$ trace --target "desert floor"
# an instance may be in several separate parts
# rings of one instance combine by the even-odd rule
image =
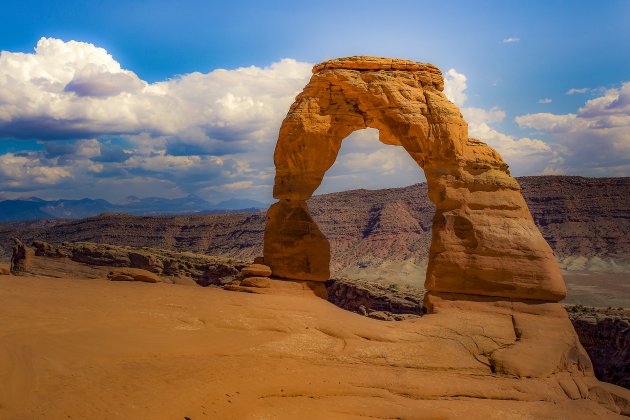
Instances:
[[[630,273],[622,273],[618,274],[608,273],[563,273],[568,292],[567,297],[562,303],[589,305],[597,307],[619,307],[630,308]]]
[[[487,365],[474,359],[462,338],[462,329],[477,325],[492,325],[492,319],[437,315],[398,322],[383,322],[348,312],[303,291],[290,291],[276,296],[230,292],[214,288],[196,288],[177,285],[0,276],[0,419],[237,419],[300,418],[477,418],[481,419],[562,418],[618,418],[600,405],[588,400],[570,400],[554,381],[500,377],[491,373]]]

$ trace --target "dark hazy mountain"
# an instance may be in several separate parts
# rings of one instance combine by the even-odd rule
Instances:
[[[0,201],[0,221],[25,220],[33,220],[46,218],[50,218],[52,216],[41,209],[42,205],[41,202],[36,201],[18,200],[6,200],[4,201]]]
[[[24,199],[0,201],[0,222],[15,221],[25,221],[43,219],[78,219],[92,217],[104,213],[123,213],[141,216],[152,215],[175,214],[213,213],[243,209],[251,210],[268,207],[264,204],[253,200],[243,200],[235,199],[214,204],[192,194],[185,197],[170,199],[158,197],[139,198],[134,196],[129,196],[122,203],[114,204],[102,199],[59,200],[49,201],[34,197]]]

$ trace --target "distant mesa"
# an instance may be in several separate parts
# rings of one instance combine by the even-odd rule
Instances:
[[[402,146],[423,170],[427,179],[429,197],[436,207],[425,287],[428,291],[550,301],[554,302],[565,298],[566,291],[558,265],[551,249],[535,225],[518,184],[497,152],[482,142],[468,137],[467,125],[458,108],[442,93],[444,82],[440,70],[433,65],[405,60],[371,57],[347,57],[328,61],[314,66],[311,80],[295,100],[281,126],[274,157],[276,169],[274,196],[278,201],[268,210],[264,241],[264,260],[277,276],[290,279],[323,281],[329,279],[330,245],[310,215],[306,202],[321,183],[325,173],[334,163],[343,140],[354,131],[369,127],[378,129],[380,142],[391,145]]]

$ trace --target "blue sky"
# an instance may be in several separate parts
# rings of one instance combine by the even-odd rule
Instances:
[[[542,2],[480,1],[234,2],[190,1],[52,1],[5,1],[0,36],[0,198],[36,195],[46,198],[102,197],[115,201],[129,195],[181,196],[192,192],[212,201],[238,197],[269,201],[273,176],[272,154],[279,125],[294,96],[308,80],[311,65],[337,56],[368,55],[399,57],[437,64],[447,76],[448,95],[459,105],[470,124],[470,133],[497,148],[516,175],[563,174],[594,176],[630,176],[630,83],[630,1],[546,1]],[[318,192],[406,185],[421,179],[421,172],[400,149],[380,145],[370,130],[357,133],[346,141],[338,161]]]

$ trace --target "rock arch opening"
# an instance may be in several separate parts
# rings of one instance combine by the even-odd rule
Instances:
[[[386,145],[378,140],[378,130],[368,128],[356,131],[343,140],[336,161],[326,173],[321,184],[307,203],[310,213],[329,242],[331,250],[330,271],[333,278],[343,277],[358,278],[377,282],[389,286],[393,284],[418,287],[418,278],[425,278],[429,244],[431,240],[431,222],[435,208],[428,198],[423,171],[403,148]],[[328,193],[342,191],[342,195]]]
[[[310,215],[306,201],[311,197],[336,159],[343,140],[354,131],[370,127],[378,130],[380,142],[402,146],[424,172],[427,179],[430,199],[436,207],[425,288],[430,291],[557,301],[565,296],[564,283],[552,252],[535,225],[515,179],[511,177],[507,166],[494,150],[478,140],[468,138],[467,125],[458,109],[443,95],[443,75],[435,66],[411,61],[370,57],[349,57],[325,62],[314,66],[312,79],[295,100],[281,126],[274,156],[276,171],[273,197],[280,200],[269,208],[265,230],[264,259],[276,276],[289,279],[324,281],[329,278],[330,244]]]
[[[335,162],[325,174],[321,183],[314,193],[314,196],[336,192],[358,189],[375,189],[405,187],[414,183],[425,181],[423,171],[402,147],[391,147],[378,140],[379,134],[378,130],[367,127],[353,132],[343,140]]]

